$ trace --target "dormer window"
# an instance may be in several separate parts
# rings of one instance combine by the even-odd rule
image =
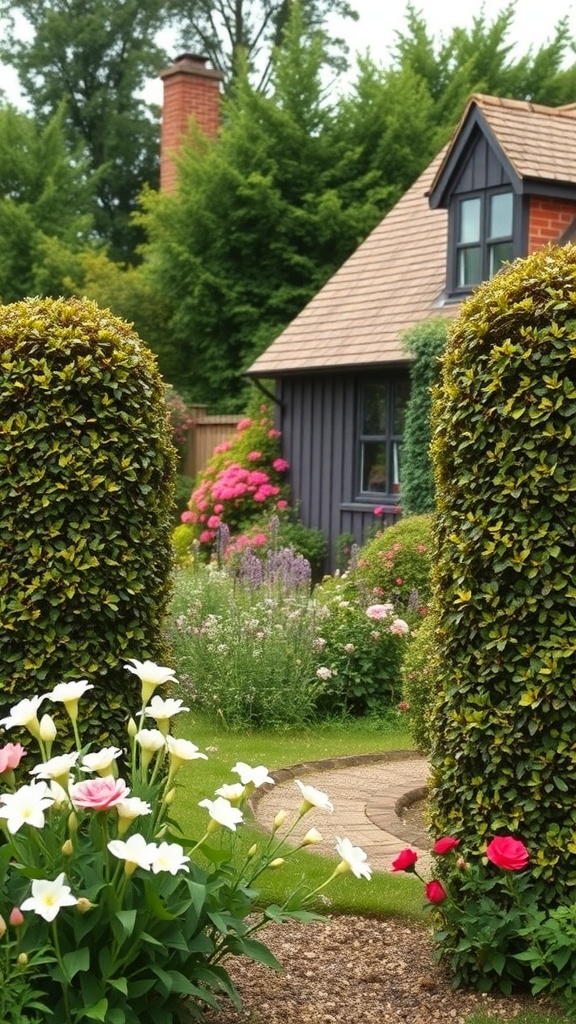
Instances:
[[[455,273],[455,290],[468,291],[484,280],[493,277],[503,264],[514,258],[514,201],[512,191],[498,191],[489,190],[460,196],[456,200],[456,231],[454,267]]]

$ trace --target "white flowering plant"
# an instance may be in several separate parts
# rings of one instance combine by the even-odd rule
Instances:
[[[346,580],[329,579],[315,590],[317,635],[314,642],[316,657],[316,676],[322,683],[322,695],[316,702],[320,713],[330,712],[358,716],[374,713],[380,713],[397,705],[400,693],[401,667],[407,644],[406,639],[410,631],[408,623],[397,615],[392,603],[367,603],[365,597],[360,597],[351,589]]]
[[[180,699],[156,695],[156,687],[174,680],[174,670],[132,658],[125,668],[140,678],[142,703],[139,714],[128,722],[126,750],[110,746],[98,750],[82,744],[78,702],[93,685],[85,680],[57,684],[49,693],[19,701],[0,722],[0,729],[25,728],[39,751],[40,761],[30,768],[21,743],[0,745],[0,1003],[3,1024],[27,1024],[52,1018],[60,1024],[100,1021],[110,1024],[164,1024],[203,1019],[206,1008],[218,1006],[223,995],[239,1007],[239,997],[222,962],[228,955],[244,955],[276,969],[279,965],[267,947],[253,936],[269,921],[317,919],[313,906],[318,891],[343,872],[370,879],[371,870],[362,851],[345,838],[336,843],[340,860],[331,875],[316,889],[289,898],[283,905],[260,906],[256,882],[265,870],[277,870],[294,850],[320,842],[320,834],[312,828],[297,846],[286,844],[298,822],[313,806],[331,810],[327,795],[300,783],[302,802],[291,825],[282,811],[275,818],[269,836],[242,856],[235,856],[237,831],[244,821],[246,804],[255,787],[272,783],[267,768],[238,762],[231,771],[239,778],[220,787],[213,797],[198,802],[207,813],[204,835],[185,839],[169,814],[178,789],[177,773],[186,762],[208,758],[194,743],[171,735],[172,719],[185,710]],[[69,753],[53,753],[58,731],[44,701],[65,705],[76,745]]]

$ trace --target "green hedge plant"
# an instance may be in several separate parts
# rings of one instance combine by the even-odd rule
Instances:
[[[429,754],[433,744],[433,710],[438,697],[438,670],[436,649],[436,623],[434,614],[429,613],[422,620],[411,636],[402,664],[402,701],[412,737],[417,748],[423,754]]]
[[[162,661],[166,656],[161,624],[169,597],[172,555],[170,532],[174,497],[175,454],[164,400],[165,388],[154,358],[126,323],[89,301],[35,298],[0,308],[0,701],[3,705],[72,678],[98,676],[101,698],[90,706],[90,735],[106,744],[121,732],[128,684],[121,661],[133,657]]]
[[[479,288],[464,305],[450,337],[435,398],[433,451],[437,492],[437,556],[434,569],[435,603],[440,625],[440,682],[445,695],[436,714],[433,771],[436,827],[439,833],[466,837],[467,844],[481,848],[493,835],[508,831],[522,840],[530,852],[530,865],[545,904],[573,896],[576,879],[576,807],[573,794],[576,775],[576,543],[575,425],[576,421],[576,247],[549,248],[515,263]]]
[[[408,515],[423,514],[433,512],[435,503],[432,461],[430,456],[432,388],[438,379],[440,367],[439,359],[446,345],[448,326],[446,320],[438,318],[426,321],[406,332],[403,339],[404,348],[412,357],[410,368],[410,393],[406,409],[402,454],[402,475],[401,500],[404,513]]]

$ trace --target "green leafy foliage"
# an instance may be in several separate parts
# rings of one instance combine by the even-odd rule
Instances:
[[[429,754],[434,740],[433,719],[433,710],[438,697],[438,686],[436,640],[435,635],[437,627],[433,613],[428,613],[413,631],[402,664],[402,696],[410,731],[417,749],[424,754]]]
[[[93,197],[94,179],[90,177],[82,151],[67,142],[62,108],[43,126],[27,114],[7,105],[0,107],[0,301],[7,303],[28,295],[43,293],[57,295],[67,292],[66,279],[79,269],[79,252],[89,241],[93,225]]]
[[[306,304],[380,218],[381,210],[359,184],[333,109],[326,101],[322,77],[325,55],[321,37],[307,38],[296,5],[291,5],[293,18],[282,50],[277,53],[271,87],[267,95],[259,94],[242,75],[225,105],[223,124],[217,142],[208,142],[194,135],[183,146],[178,186],[173,194],[147,197],[142,223],[150,240],[143,252],[158,291],[171,305],[169,331],[180,358],[178,379],[194,399],[223,409],[239,410],[245,403],[241,377],[246,367]]]
[[[398,613],[409,614],[417,621],[419,617],[429,605],[431,592],[430,574],[432,539],[430,516],[406,516],[392,526],[383,529],[361,549],[355,566],[350,573],[350,579],[356,587],[363,588],[373,602],[391,602]]]
[[[112,256],[119,260],[133,259],[135,246],[141,239],[141,232],[130,220],[144,183],[156,185],[158,174],[158,126],[152,110],[139,95],[148,77],[158,75],[164,59],[154,40],[157,31],[166,21],[165,5],[159,0],[124,0],[120,4],[104,0],[0,0],[0,11],[5,18],[0,57],[17,71],[20,85],[40,125],[62,107],[69,140],[83,146],[96,179],[98,202],[95,206],[96,232],[109,245]]]
[[[434,819],[438,832],[467,836],[480,847],[485,838],[504,829],[520,834],[530,852],[544,905],[566,898],[576,883],[575,811],[572,788],[575,770],[576,706],[574,679],[576,666],[575,531],[574,419],[576,415],[576,247],[571,246],[550,247],[515,263],[479,288],[465,304],[449,338],[440,384],[435,393],[433,454],[437,492],[437,557],[434,564],[435,607],[439,617],[439,679],[443,694],[435,719],[436,741],[433,758]]]
[[[395,705],[399,699],[401,665],[407,642],[407,633],[395,633],[391,628],[396,619],[392,609],[382,618],[372,618],[367,612],[366,601],[352,589],[346,580],[328,579],[314,591],[317,620],[315,646],[317,653],[317,675],[322,681],[322,692],[317,701],[319,711],[325,715],[358,716],[383,713]]]
[[[429,452],[431,433],[432,386],[437,382],[440,370],[439,358],[446,344],[448,325],[445,320],[436,319],[425,322],[404,334],[404,347],[412,357],[410,368],[410,392],[406,410],[402,452],[401,497],[403,512],[408,515],[431,513],[434,509],[434,485],[432,464]]]
[[[534,995],[545,993],[560,1000],[567,1014],[567,1019],[573,1020],[576,1015],[576,903],[571,905],[554,908],[548,914],[541,912],[535,912],[523,933],[529,944],[528,948],[517,955],[517,959],[528,966],[531,972],[531,990]]]
[[[117,661],[140,654],[160,660],[166,654],[161,622],[170,594],[171,547],[170,543],[175,455],[164,400],[164,386],[153,357],[127,325],[89,301],[33,299],[0,308],[0,630],[1,642],[0,689],[3,703],[70,678],[73,672],[100,679],[103,694],[90,708],[91,736],[110,743],[123,721],[127,680]]]

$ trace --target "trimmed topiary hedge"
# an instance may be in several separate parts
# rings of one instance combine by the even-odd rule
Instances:
[[[127,658],[162,660],[167,656],[161,626],[169,595],[172,558],[171,534],[174,494],[175,454],[164,401],[165,388],[154,358],[126,323],[88,301],[56,299],[31,299],[0,308],[0,702],[4,707],[25,696],[50,689],[57,682],[86,675],[95,683],[95,700],[82,702],[90,715],[90,737],[106,744],[121,734],[125,708],[134,704],[126,695],[136,682],[121,666]]]
[[[440,621],[440,674],[445,696],[437,713],[434,759],[435,823],[438,833],[465,837],[467,848],[481,847],[497,833],[514,833],[530,850],[530,866],[546,903],[573,894],[576,877],[576,497],[576,247],[547,248],[516,263],[479,288],[464,305],[450,337],[435,398],[433,451],[437,491],[438,551],[434,569],[435,605]]]

